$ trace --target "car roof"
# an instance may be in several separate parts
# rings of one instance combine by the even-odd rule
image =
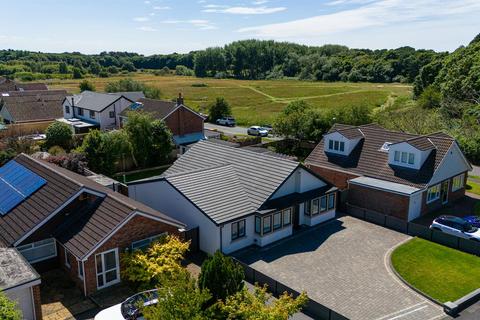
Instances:
[[[441,216],[437,219],[443,220],[447,220],[456,222],[461,223],[467,223],[466,221],[461,218],[454,216],[448,215],[445,215]]]

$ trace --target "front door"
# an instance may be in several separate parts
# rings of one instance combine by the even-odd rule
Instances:
[[[446,204],[448,201],[449,182],[449,180],[445,180],[447,181],[443,181],[441,185],[441,194],[442,204]]]
[[[120,282],[119,263],[118,248],[110,250],[95,255],[96,264],[97,284],[97,288],[100,289]]]

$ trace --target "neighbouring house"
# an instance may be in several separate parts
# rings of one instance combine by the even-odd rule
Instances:
[[[108,130],[117,128],[120,124],[120,120],[119,116],[122,111],[136,101],[144,96],[142,92],[103,93],[88,91],[84,91],[79,94],[65,97],[62,103],[63,109],[63,122],[71,125],[75,133],[85,133],[94,128],[99,128],[102,130]]]
[[[166,233],[173,234],[183,237],[182,230],[186,224],[101,185],[90,179],[49,163],[21,154],[0,168],[0,241],[7,248],[18,250],[30,265],[41,272],[62,267],[86,296],[121,281],[119,255],[123,252],[147,247],[153,240]],[[26,280],[36,281],[33,270]]]
[[[425,135],[417,135],[387,130],[375,124],[352,126],[335,124],[306,159],[305,163],[310,169],[341,189],[348,189],[346,201],[347,205],[380,213],[409,221],[436,210],[464,196],[467,172],[473,168],[463,154],[454,138],[441,132]]]
[[[199,246],[202,251],[210,253],[220,250],[226,254],[252,245],[263,246],[291,235],[302,226],[312,226],[336,217],[336,188],[325,182],[315,174],[298,162],[270,154],[265,154],[203,140],[195,144],[183,155],[161,176],[137,181],[129,184],[129,196],[186,223],[189,228],[199,227]]]
[[[68,93],[64,90],[43,90],[37,91],[13,91],[0,94],[0,116],[6,124],[15,124],[37,122],[51,122],[62,116],[62,107],[61,105]]]
[[[13,80],[8,79],[3,77],[0,77],[0,93],[5,93],[13,91],[39,91],[48,90],[47,84],[43,83],[19,83]]]
[[[139,111],[151,114],[154,119],[163,120],[171,131],[173,135],[173,139],[176,145],[180,147],[188,145],[199,141],[205,139],[204,128],[204,118],[203,116],[184,105],[184,100],[181,93],[175,102],[143,98],[132,104],[121,113],[120,116],[121,120],[120,125],[123,125],[128,119],[128,113],[132,111]]]

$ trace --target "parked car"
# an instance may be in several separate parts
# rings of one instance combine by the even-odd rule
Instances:
[[[475,227],[480,228],[480,217],[478,216],[467,216],[462,218],[464,219],[464,220],[471,224]]]
[[[144,319],[141,313],[141,307],[149,306],[158,303],[158,293],[157,289],[152,289],[154,290],[150,290],[138,293],[128,298],[123,302],[103,310],[98,313],[94,318],[94,320],[140,320]]]
[[[251,126],[251,127],[247,129],[248,136],[249,135],[265,137],[268,136],[268,131],[259,126]]]
[[[262,124],[264,125],[259,126],[263,129],[267,130],[268,134],[273,134],[273,128],[272,126],[267,124]]]
[[[227,116],[228,117],[223,117],[219,119],[216,120],[216,122],[218,125],[231,126],[233,126],[232,127],[236,125],[235,119],[233,117]]]
[[[479,228],[475,227],[470,223],[461,218],[453,216],[444,215],[439,217],[434,220],[430,227],[432,229],[441,231],[445,233],[459,237],[476,241],[480,241],[480,233]]]

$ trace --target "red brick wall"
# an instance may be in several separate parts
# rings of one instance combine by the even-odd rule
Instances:
[[[181,236],[176,227],[141,216],[136,216],[119,230],[105,243],[88,258],[84,265],[86,288],[87,286],[87,296],[95,292],[97,287],[96,279],[95,258],[95,254],[107,251],[118,247],[119,254],[125,251],[125,249],[129,247],[133,241],[141,240],[164,232]]]
[[[307,167],[316,173],[325,180],[330,183],[342,190],[348,188],[348,180],[358,177],[359,176],[343,172],[325,168],[307,164]]]
[[[83,293],[84,291],[84,287],[83,280],[79,278],[78,273],[78,261],[76,257],[72,254],[68,253],[70,261],[70,267],[67,267],[65,263],[65,258],[64,251],[65,253],[63,246],[62,246],[58,244],[57,247],[57,254],[60,267],[64,270],[81,290]]]
[[[167,118],[164,120],[174,135],[183,135],[191,133],[202,132],[203,130],[203,119],[194,113],[183,108],[179,108]]]
[[[40,285],[37,285],[32,287],[33,293],[34,306],[35,310],[35,315],[37,320],[41,320],[43,318],[42,313],[41,304]]]
[[[448,201],[446,204],[442,204],[442,200],[440,196],[440,198],[432,202],[427,204],[427,191],[423,192],[422,197],[422,215],[432,212],[439,209],[443,206],[445,206],[460,199],[464,197],[465,193],[466,178],[467,174],[465,171],[464,176],[464,183],[463,188],[456,191],[452,191],[453,181],[453,177],[449,178],[449,184],[448,197]],[[443,182],[443,181],[439,183],[441,184]]]
[[[350,184],[348,194],[347,202],[352,205],[381,213],[387,215],[393,216],[401,219],[408,220],[409,201],[409,197],[393,193],[360,186],[358,185]]]

